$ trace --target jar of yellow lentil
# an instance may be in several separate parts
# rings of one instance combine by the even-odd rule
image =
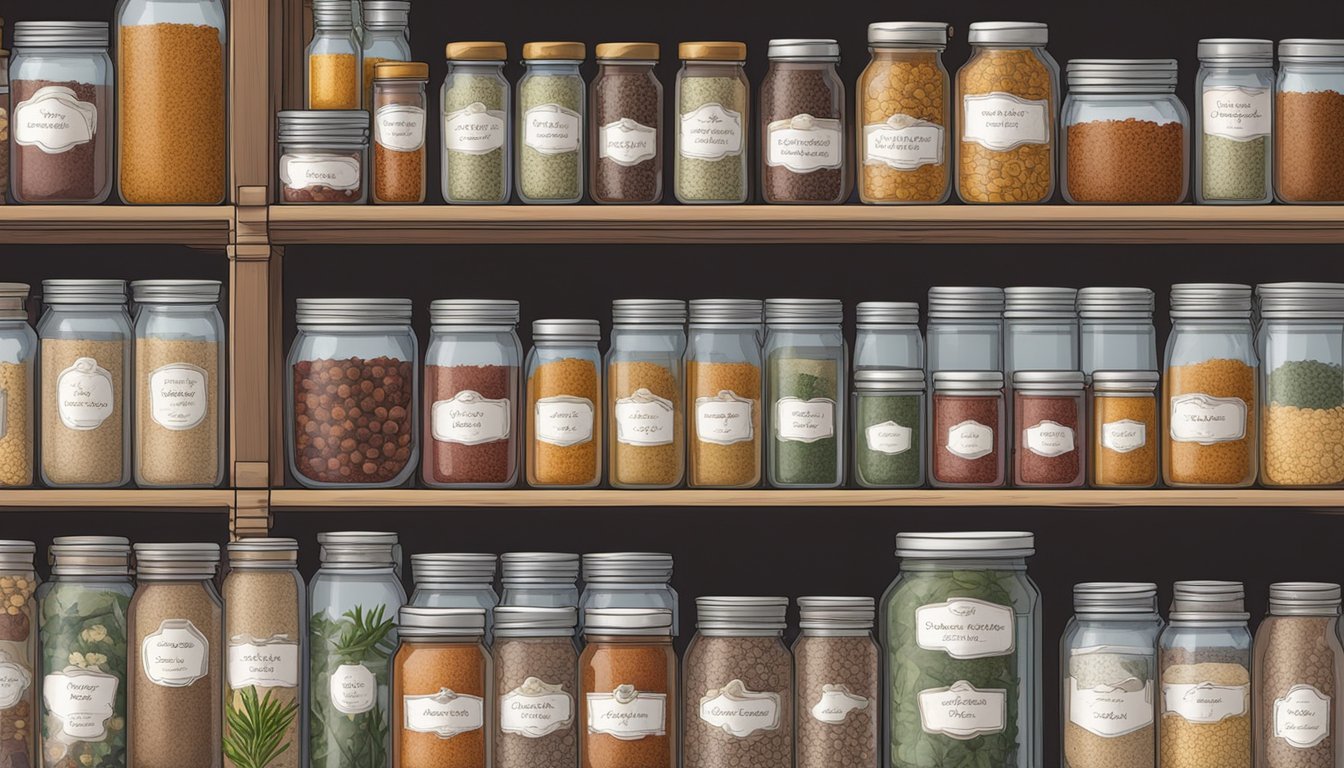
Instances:
[[[353,110],[360,109],[363,101],[361,64],[362,50],[356,35],[352,4],[347,0],[313,0],[314,34],[306,51],[305,94],[306,109],[315,110],[324,109]]]
[[[1156,487],[1160,473],[1158,459],[1159,425],[1156,391],[1160,375],[1157,371],[1099,371],[1092,373],[1091,407],[1092,423],[1090,462],[1090,482],[1093,487],[1141,489]]]
[[[606,360],[609,419],[608,452],[610,482],[615,487],[669,488],[680,484],[684,474],[684,460],[682,390],[682,366],[686,343],[686,304],[683,300],[627,299],[613,302],[613,324],[610,348]]]
[[[526,458],[527,480],[531,486],[580,488],[595,487],[601,480],[601,357],[598,351],[600,327],[596,320],[538,320],[533,323],[533,346],[526,363],[528,400]]]

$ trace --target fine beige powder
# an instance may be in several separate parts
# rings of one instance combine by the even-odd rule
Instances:
[[[42,465],[44,477],[49,483],[63,485],[118,485],[124,483],[124,379],[127,342],[72,339],[45,339],[41,341],[42,375]],[[62,421],[59,403],[59,380],[62,373],[82,358],[90,358],[109,374],[112,387],[111,412],[95,429],[72,429]]]
[[[137,481],[142,484],[181,486],[214,486],[219,480],[219,425],[218,406],[220,399],[218,368],[219,346],[218,342],[156,339],[139,339],[136,343],[136,372],[137,390],[136,449]],[[204,416],[190,428],[169,428],[154,417],[155,410],[153,374],[166,367],[183,368],[195,372],[204,372],[204,391],[189,386],[192,407],[186,408],[194,421],[203,404]]]

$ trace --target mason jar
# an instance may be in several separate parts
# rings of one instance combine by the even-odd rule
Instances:
[[[585,86],[580,70],[586,54],[585,44],[574,42],[532,42],[524,45],[523,55],[526,71],[517,84],[517,189],[522,202],[532,204],[566,204],[580,202],[584,190],[584,138],[586,114]]]
[[[1024,487],[1076,488],[1085,485],[1087,472],[1088,432],[1084,377],[1080,371],[1018,371],[1013,378],[1013,486]]]
[[[305,108],[311,110],[359,110],[363,105],[363,79],[362,50],[352,3],[348,0],[312,0],[313,36],[305,51]]]
[[[491,657],[485,637],[485,611],[480,608],[435,608],[407,606],[400,610],[397,623],[400,640],[393,662],[394,696],[389,728],[393,736],[391,766],[408,768],[419,765],[455,765],[465,768],[485,768],[492,765],[495,693]]]
[[[414,471],[418,457],[418,343],[412,327],[410,299],[302,299],[297,299],[297,332],[286,363],[286,433],[289,470],[304,487],[393,487],[403,484]]]
[[[1077,304],[1081,327],[1080,368],[1088,378],[1097,370],[1122,371],[1155,371],[1159,369],[1155,328],[1153,320],[1155,305],[1154,291],[1146,288],[1128,287],[1086,287],[1078,291]]]
[[[1344,204],[1344,158],[1338,153],[1336,138],[1344,125],[1344,40],[1289,39],[1280,41],[1278,49],[1280,67],[1276,82],[1276,100],[1274,112],[1274,192],[1278,202],[1305,204]]]
[[[361,108],[372,113],[375,109],[372,90],[373,71],[377,64],[385,62],[411,62],[412,54],[409,39],[409,14],[411,6],[410,0],[362,0],[361,5],[363,26],[361,43],[362,81],[363,90]]]
[[[578,656],[575,635],[577,613],[574,607],[554,608],[516,607],[500,607],[496,613],[496,638],[492,646],[495,691],[498,698],[498,716],[495,723],[493,768],[534,768],[545,766],[578,766],[578,727],[576,723],[579,697]]]
[[[579,554],[550,552],[509,552],[501,555],[501,581],[503,589],[500,604],[506,606],[537,607],[578,607],[580,594],[577,584],[581,563]]]
[[[34,410],[37,399],[35,371],[38,345],[37,335],[28,322],[27,304],[29,285],[21,283],[0,283],[0,458],[0,487],[25,487],[33,484],[35,443]]]
[[[1079,369],[1080,328],[1076,304],[1078,291],[1071,288],[1043,287],[1010,287],[1004,289],[1005,300],[1004,323],[1004,374],[1009,382],[1016,371],[1075,371]]]
[[[875,601],[870,597],[799,597],[800,632],[791,649],[795,660],[796,768],[878,768],[881,764],[880,734],[881,650],[874,637]]]
[[[485,611],[485,638],[490,641],[493,625],[493,613],[500,600],[494,586],[498,556],[488,553],[424,553],[412,555],[411,561],[414,588],[408,605],[432,608],[478,608]]]
[[[1217,38],[1200,40],[1198,46],[1200,66],[1195,85],[1195,134],[1196,138],[1194,190],[1195,202],[1203,204],[1267,204],[1273,202],[1272,173],[1274,166],[1273,125],[1275,73],[1273,63],[1274,46],[1272,40]]]
[[[645,299],[625,299],[613,301],[613,325],[605,361],[609,411],[608,476],[613,488],[670,488],[680,485],[684,477],[685,450],[684,446],[683,363],[686,347],[686,301],[679,300]]]
[[[679,696],[677,652],[673,645],[671,612],[664,609],[591,609],[586,612],[583,649],[578,664],[579,691],[578,704],[579,765],[595,768],[621,768],[635,764],[646,768],[676,768],[679,764]]]
[[[533,347],[527,358],[527,482],[534,487],[587,488],[599,485],[602,473],[602,387],[601,358],[598,348],[600,325],[596,320],[538,320],[533,323]]]
[[[844,84],[836,69],[840,61],[840,43],[830,39],[774,39],[769,42],[767,72],[759,87],[760,159],[760,186],[762,200],[767,203],[796,204],[840,204],[847,201],[852,190],[850,175],[851,156],[847,144],[846,96]]]
[[[426,146],[428,65],[423,62],[383,62],[372,68],[372,113],[374,166],[373,203],[419,204],[425,201],[427,153]]]
[[[1002,371],[1003,365],[1005,295],[1002,289],[990,287],[937,286],[930,288],[927,333],[929,375],[939,371]]]
[[[997,488],[1007,486],[1007,454],[1009,446],[1005,436],[1009,423],[1006,412],[1003,377],[998,371],[937,371],[933,375],[929,447],[929,480],[934,488]]]
[[[0,596],[5,608],[5,629],[0,635],[0,678],[3,682],[3,695],[0,699],[0,717],[10,730],[11,738],[6,747],[5,759],[11,768],[42,765],[35,752],[37,741],[34,737],[40,724],[38,717],[40,679],[44,655],[39,655],[38,636],[42,615],[38,609],[36,593],[39,588],[39,579],[34,566],[36,547],[32,541],[0,540]]]
[[[701,299],[690,301],[690,327],[686,355],[687,405],[694,409],[688,419],[688,486],[695,488],[753,488],[760,484],[762,455],[762,301],[753,299]]]
[[[581,557],[584,589],[579,599],[580,617],[587,608],[664,608],[670,610],[673,616],[672,633],[676,637],[679,627],[679,603],[677,591],[670,584],[673,572],[673,559],[670,554],[647,552],[586,553]]]
[[[854,396],[853,458],[855,481],[865,488],[916,488],[925,483],[926,416],[925,376],[922,370],[867,368],[854,371]]]
[[[510,200],[513,175],[512,109],[510,86],[503,72],[509,54],[503,42],[453,42],[446,46],[448,69],[440,94],[442,137],[442,192],[445,202],[452,204],[504,204]]]
[[[660,47],[655,43],[603,43],[596,47],[597,73],[590,86],[590,102],[593,113],[590,129],[593,150],[590,154],[590,196],[595,203],[624,204],[656,204],[662,200],[663,172],[663,89],[655,70],[660,58]]]
[[[279,202],[290,204],[363,204],[368,202],[371,164],[369,153],[369,113],[362,110],[285,110],[277,114]]]
[[[766,304],[767,331],[764,352],[768,368],[766,400],[771,404],[767,448],[768,479],[774,487],[831,488],[843,485],[848,357],[842,329],[843,305],[838,299],[767,299]]]
[[[1090,410],[1091,417],[1090,484],[1097,488],[1125,488],[1140,489],[1156,487],[1161,474],[1159,452],[1161,416],[1156,391],[1160,376],[1158,371],[1096,370],[1092,376]]]
[[[919,328],[919,304],[914,302],[893,302],[872,301],[856,304],[857,325],[853,365],[856,372],[867,368],[924,370],[924,338]]]
[[[674,189],[677,200],[684,204],[742,204],[750,199],[749,167],[750,139],[750,82],[745,73],[746,44],[738,42],[684,42],[679,45],[679,56],[683,63],[676,79],[674,108],[677,121],[675,136]]]

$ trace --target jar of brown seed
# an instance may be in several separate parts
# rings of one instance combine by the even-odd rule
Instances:
[[[578,761],[576,724],[578,684],[578,653],[575,641],[576,610],[572,607],[527,607],[509,606],[495,609],[496,639],[492,648],[494,683],[498,706],[493,744],[495,768],[572,768]]]
[[[591,121],[592,140],[590,194],[596,203],[658,203],[662,195],[662,134],[663,89],[654,72],[661,51],[656,43],[602,43],[595,48],[599,71],[592,82],[590,100],[593,117]]]
[[[876,768],[879,763],[879,648],[872,634],[876,602],[870,597],[799,597],[801,635],[793,646],[797,676],[795,701],[797,768]]]
[[[769,42],[769,68],[760,88],[761,194],[766,203],[840,204],[848,199],[851,188],[847,137],[845,87],[836,70],[840,57],[839,44],[833,39],[776,39]]]

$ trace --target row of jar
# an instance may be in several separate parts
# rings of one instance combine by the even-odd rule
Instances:
[[[210,280],[141,280],[130,284],[133,309],[127,305],[127,283],[122,280],[59,279],[42,281],[42,315],[34,332],[27,312],[29,285],[0,282],[0,487],[26,487],[40,480],[49,487],[120,487],[134,480],[141,487],[213,487],[222,482],[224,469],[224,389],[225,333],[218,306],[221,282]]]

